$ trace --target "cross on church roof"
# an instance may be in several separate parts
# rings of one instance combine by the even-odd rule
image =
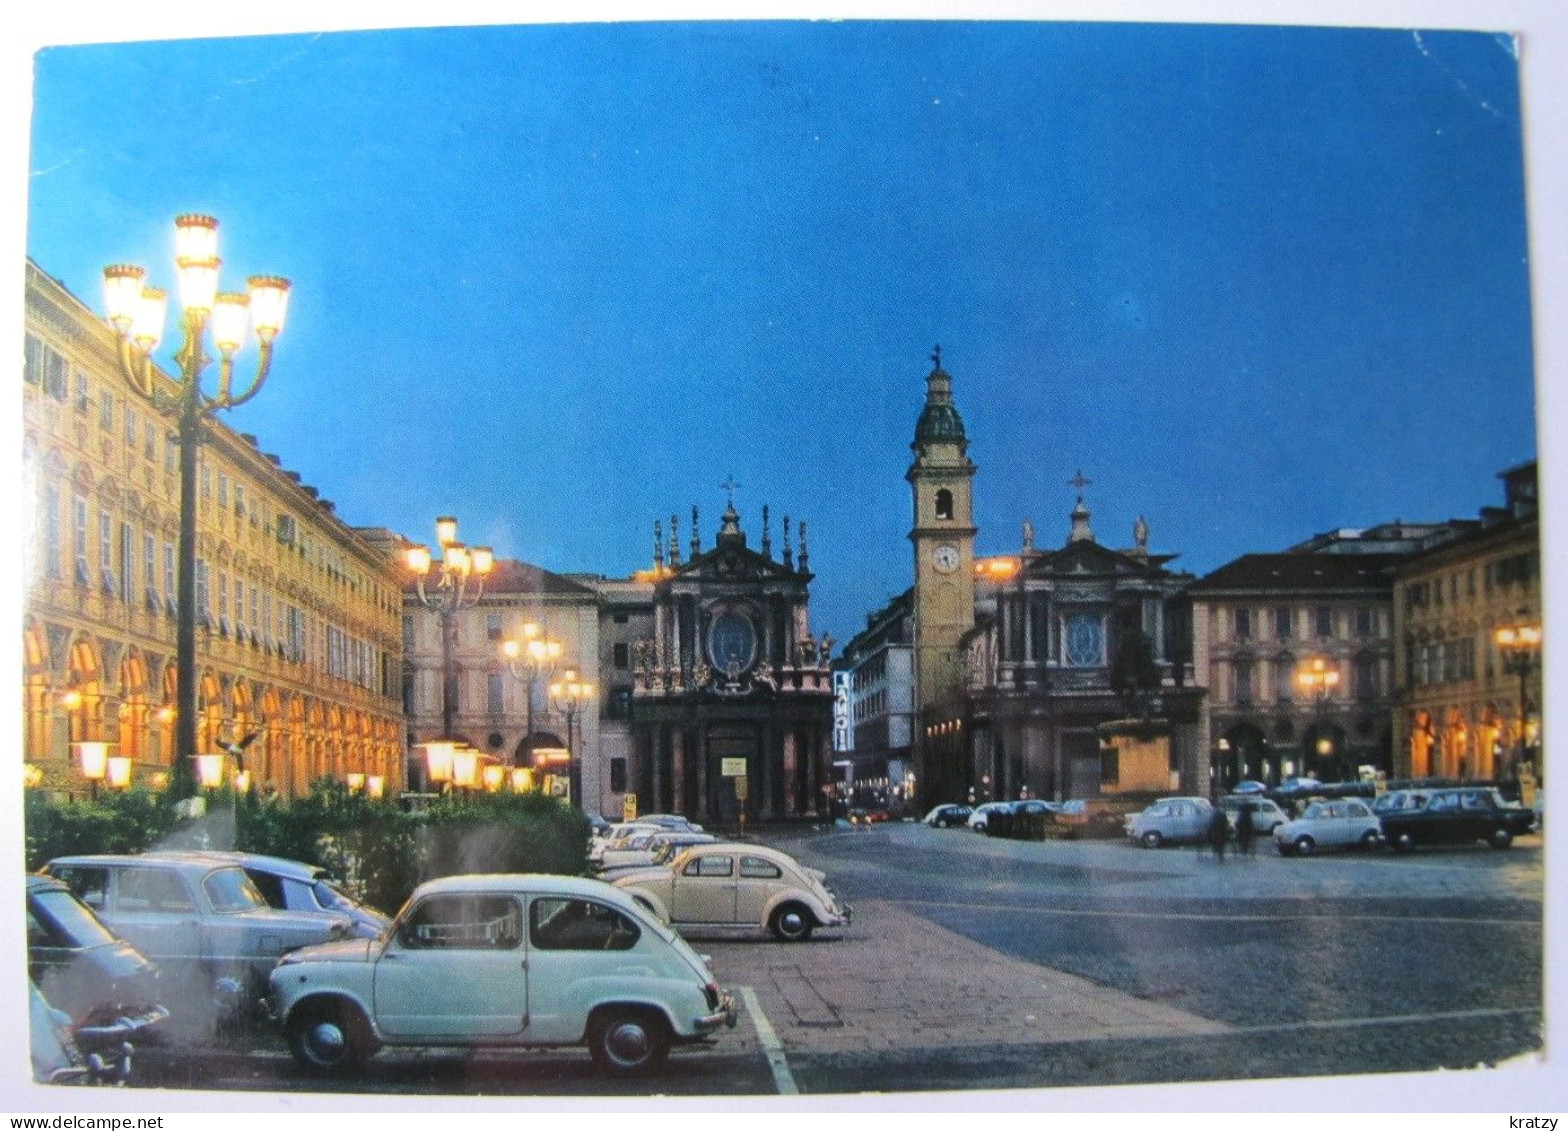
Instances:
[[[941,348],[940,344],[936,344],[931,356],[935,367],[939,369],[941,360]]]
[[[729,505],[733,508],[733,495],[735,490],[740,488],[742,484],[736,483],[732,474],[723,482],[719,484],[720,488],[726,490]]]
[[[1084,487],[1092,484],[1092,480],[1084,476],[1080,469],[1078,470],[1073,478],[1067,481],[1068,485],[1072,486],[1076,488],[1081,499]]]

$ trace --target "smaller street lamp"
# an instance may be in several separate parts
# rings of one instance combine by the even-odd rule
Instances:
[[[385,779],[383,775],[367,775],[365,786],[367,796],[376,801],[383,799],[385,791]]]
[[[198,785],[203,789],[217,789],[223,784],[223,773],[225,754],[202,754],[195,757]]]
[[[1300,686],[1306,691],[1314,695],[1320,704],[1327,700],[1339,683],[1340,675],[1337,668],[1332,667],[1323,657],[1315,657],[1306,663],[1298,670],[1297,679]]]
[[[488,764],[483,767],[482,774],[483,785],[486,792],[494,793],[499,791],[505,779],[506,773],[505,767],[498,764]]]
[[[536,682],[552,673],[564,650],[561,642],[544,634],[539,624],[530,621],[522,626],[522,640],[508,638],[502,642],[501,649],[509,674],[524,685],[526,719],[525,732],[527,749],[532,755],[534,734],[533,691]]]
[[[471,746],[460,746],[454,749],[452,759],[452,783],[460,789],[467,790],[475,788],[479,781],[479,752]]]
[[[108,755],[108,744],[100,741],[86,741],[73,744],[76,754],[79,769],[83,777],[90,785],[92,799],[96,801],[98,794],[98,783],[104,779],[107,773]]]
[[[345,783],[350,793],[357,793],[364,790],[366,783],[366,775],[359,772],[352,772],[345,775]]]
[[[1527,750],[1526,735],[1528,724],[1528,683],[1537,666],[1542,644],[1542,629],[1538,622],[1521,622],[1496,628],[1494,636],[1505,673],[1518,675],[1520,682],[1518,701],[1519,715],[1513,773],[1516,778],[1526,761]],[[1521,610],[1519,616],[1525,617],[1525,611]]]
[[[550,686],[549,693],[554,709],[565,714],[567,722],[568,785],[568,801],[578,805],[581,791],[581,776],[579,762],[575,756],[574,737],[574,725],[577,714],[584,704],[591,700],[595,693],[594,683],[580,680],[576,671],[569,668],[564,674],[564,678]]]
[[[106,774],[105,779],[110,789],[123,790],[128,790],[132,783],[132,758],[122,755],[115,755],[106,758]]]
[[[456,613],[475,606],[483,595],[485,580],[494,568],[494,552],[487,546],[468,547],[457,541],[457,518],[450,516],[436,518],[437,539],[441,552],[438,574],[433,587],[427,588],[426,579],[434,567],[430,550],[422,545],[412,545],[404,552],[405,565],[414,576],[418,598],[423,606],[437,614],[440,624],[442,652],[442,739],[451,739],[456,701],[453,685],[453,626]]]
[[[432,785],[439,786],[443,789],[453,781],[453,767],[456,744],[450,741],[429,742],[424,745],[426,763],[427,781]]]

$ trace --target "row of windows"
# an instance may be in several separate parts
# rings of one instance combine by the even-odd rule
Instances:
[[[101,432],[114,433],[117,415],[123,428],[124,450],[132,457],[139,454],[152,464],[161,457],[164,472],[171,476],[178,473],[179,439],[152,408],[141,408],[129,397],[119,397],[105,388],[94,394],[93,382],[85,371],[72,368],[64,356],[40,338],[29,333],[25,340],[24,377],[28,382],[40,386],[47,396],[63,403],[72,400],[78,415],[91,416],[96,405],[96,419]],[[199,473],[199,498],[209,506],[216,495],[216,505],[225,512],[232,505],[237,519],[276,537],[278,545],[295,550],[326,572],[329,580],[343,581],[356,591],[365,589],[385,612],[396,609],[402,594],[392,587],[383,587],[355,570],[346,569],[342,554],[323,543],[312,544],[293,515],[271,506],[237,477],[203,466]]]
[[[1304,636],[1314,636],[1320,639],[1333,638],[1336,628],[1335,609],[1330,606],[1319,606],[1309,609],[1281,606],[1268,610],[1237,608],[1232,611],[1233,639],[1242,640],[1262,638],[1265,623],[1274,639],[1289,640]],[[1357,638],[1370,638],[1378,633],[1378,617],[1376,608],[1362,606],[1352,609],[1350,624]]]
[[[196,605],[201,625],[223,636],[275,650],[295,663],[311,660],[334,674],[372,690],[386,686],[383,669],[391,660],[372,646],[254,584],[213,569],[200,558],[196,564]],[[93,527],[87,496],[74,493],[71,500],[71,581],[80,588],[97,587],[110,598],[129,604],[141,601],[147,611],[173,617],[177,611],[177,545],[101,510]],[[51,482],[43,487],[43,574],[55,580],[63,579],[62,564],[66,561],[60,488]],[[28,561],[29,573],[36,563]]]
[[[1407,683],[1411,686],[1424,686],[1472,680],[1476,677],[1476,642],[1474,638],[1465,637],[1420,644],[1411,643],[1406,645],[1406,667]],[[1494,669],[1491,654],[1487,653],[1484,673],[1491,678]]]
[[[880,689],[857,699],[854,705],[854,715],[857,722],[872,718],[880,717],[888,713],[889,704],[888,691],[884,689]]]
[[[1405,588],[1405,609],[1443,606],[1445,602],[1456,603],[1460,600],[1462,576],[1464,596],[1475,597],[1477,593],[1477,568],[1471,567],[1462,575],[1456,571],[1445,578],[1435,578],[1410,583]],[[1517,584],[1528,587],[1539,572],[1536,554],[1527,552],[1484,563],[1480,571],[1481,590],[1488,595],[1496,588],[1507,588]]]
[[[1293,657],[1285,656],[1266,663],[1257,663],[1245,658],[1239,658],[1232,662],[1234,703],[1245,705],[1260,701],[1259,680],[1264,671],[1270,672],[1275,701],[1283,703],[1294,702],[1298,696],[1308,699],[1317,698],[1318,691],[1305,692],[1298,687],[1299,662]],[[1349,693],[1358,701],[1374,700],[1379,694],[1378,663],[1377,658],[1368,656],[1350,662]],[[1344,683],[1324,687],[1325,698],[1332,701],[1345,695]]]

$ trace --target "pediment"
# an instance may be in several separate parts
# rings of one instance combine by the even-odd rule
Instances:
[[[765,581],[777,579],[800,580],[803,575],[798,571],[786,568],[783,564],[745,546],[720,546],[701,553],[683,564],[661,581],[661,584],[676,580],[697,581]]]
[[[1069,544],[1061,550],[1040,555],[1030,560],[1025,567],[1026,576],[1037,578],[1087,576],[1145,576],[1156,568],[1127,554],[1085,540]]]

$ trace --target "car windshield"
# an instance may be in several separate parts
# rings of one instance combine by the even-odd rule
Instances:
[[[37,893],[33,898],[33,904],[59,933],[65,943],[73,947],[82,948],[114,942],[114,937],[90,911],[67,891],[49,890]]]
[[[1329,815],[1327,811],[1329,807],[1321,803],[1317,803],[1309,806],[1304,813],[1302,819],[1307,820],[1324,818]]]
[[[222,913],[232,913],[263,909],[268,906],[254,885],[239,867],[217,869],[203,880],[203,888],[215,911]]]

